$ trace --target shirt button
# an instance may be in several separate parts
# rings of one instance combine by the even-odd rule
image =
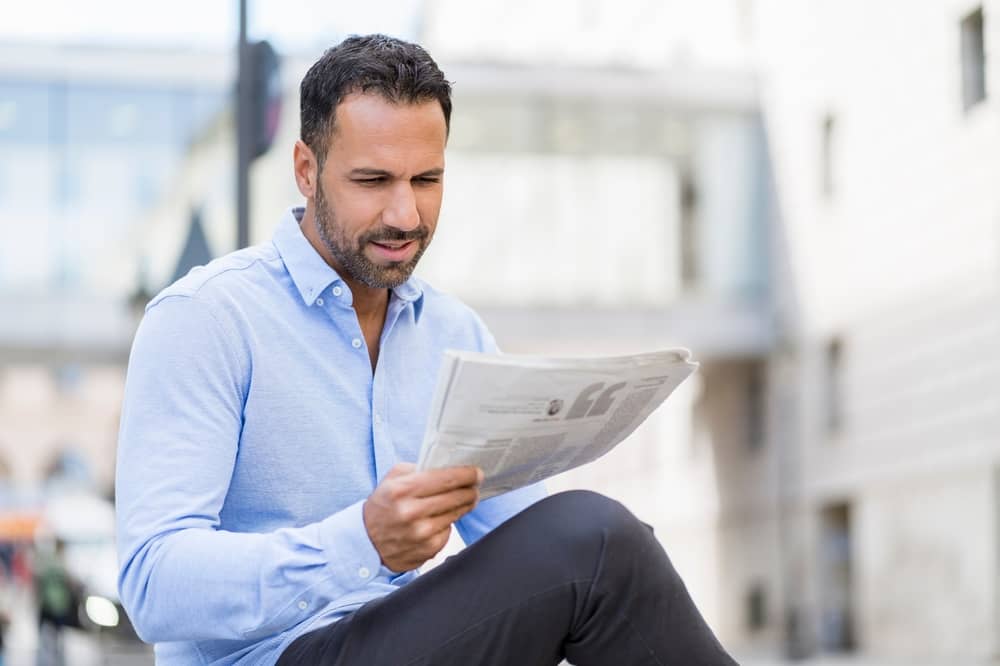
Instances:
[[[322,306],[324,305],[324,300],[321,298],[317,298],[316,301],[317,305]]]
[[[308,603],[304,600],[302,600],[298,602],[298,608],[301,610],[306,610],[308,607]]]
[[[351,343],[352,345],[355,349],[359,349],[362,345],[362,343],[360,339],[356,338],[354,339],[353,339]]]
[[[366,567],[361,567],[358,571],[358,575],[362,578],[367,578],[370,574],[370,570]]]
[[[341,295],[343,291],[341,287],[339,286],[334,286],[332,290],[333,295],[337,297],[341,296]]]
[[[376,413],[374,416],[374,421],[376,424],[380,424],[381,422],[381,417]]]

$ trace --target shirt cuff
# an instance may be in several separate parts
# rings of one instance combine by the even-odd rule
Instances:
[[[341,581],[346,591],[359,588],[371,581],[378,575],[381,565],[381,558],[368,536],[363,517],[363,509],[364,499],[332,515],[319,523],[319,538],[327,558],[328,565],[336,579]]]

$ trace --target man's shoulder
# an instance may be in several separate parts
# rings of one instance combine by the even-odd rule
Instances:
[[[430,320],[436,328],[450,337],[456,336],[460,339],[467,339],[474,348],[489,349],[495,345],[492,335],[477,311],[454,295],[439,290],[415,277],[422,291],[422,309],[421,320]]]
[[[240,294],[245,294],[248,287],[260,282],[272,266],[281,259],[273,244],[269,241],[264,243],[232,252],[217,258],[205,265],[193,267],[188,273],[160,291],[150,302],[148,307],[152,307],[165,300],[174,297],[185,299],[194,299],[209,303],[225,301]]]
[[[437,289],[428,283],[419,278],[413,277],[412,279],[420,289],[422,293],[424,312],[430,313],[436,318],[453,319],[459,321],[464,320],[481,323],[479,316],[473,308],[454,295]]]

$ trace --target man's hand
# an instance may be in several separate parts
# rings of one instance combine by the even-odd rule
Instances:
[[[384,565],[394,572],[401,572],[417,568],[440,551],[448,541],[452,524],[476,506],[479,496],[478,487],[484,477],[480,469],[471,466],[440,469],[417,472],[414,464],[402,463],[393,467],[363,505],[363,519],[369,537],[379,554]]]

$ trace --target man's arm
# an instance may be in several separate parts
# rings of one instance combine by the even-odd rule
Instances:
[[[129,366],[119,442],[116,491],[121,598],[140,636],[150,642],[211,639],[254,639],[278,633],[315,614],[334,600],[367,584],[379,572],[380,558],[366,531],[360,501],[314,524],[262,534],[221,531],[219,517],[233,471],[242,424],[243,405],[249,380],[248,358],[236,337],[215,318],[208,305],[188,296],[169,296],[150,308],[137,334]]]

